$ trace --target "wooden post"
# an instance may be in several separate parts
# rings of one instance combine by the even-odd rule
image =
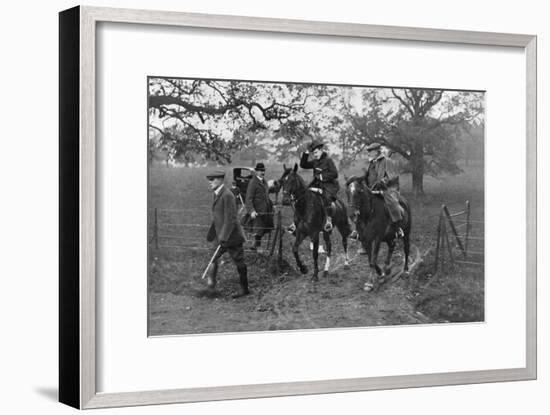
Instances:
[[[155,208],[154,226],[154,230],[155,248],[158,250],[158,210],[159,209]]]
[[[435,274],[437,271],[439,261],[440,251],[441,233],[441,229],[443,217],[443,210],[441,210],[439,218],[439,220],[437,228],[437,238],[435,256],[434,268],[433,273]]]
[[[442,229],[443,227],[442,233],[445,239],[445,244],[446,244],[450,259],[453,264],[454,262],[454,256],[452,252],[452,247],[450,243],[448,233],[446,229],[446,224],[445,220],[443,220],[443,224]]]
[[[452,230],[458,245],[466,258],[466,253],[461,241],[459,237],[453,221],[448,209],[446,205],[443,205],[443,207],[445,214],[446,215]]]
[[[277,216],[274,233],[269,251],[269,256],[272,257],[274,253],[276,246],[277,238],[279,237],[280,227],[280,220],[278,216]]]
[[[279,237],[279,242],[278,257],[278,261],[279,265],[282,264],[283,252],[283,237],[282,222],[282,218],[281,211],[278,211],[278,217]]]
[[[470,204],[469,200],[467,201],[466,202],[466,226],[465,245],[465,258],[467,258],[468,250],[469,233],[470,229]]]

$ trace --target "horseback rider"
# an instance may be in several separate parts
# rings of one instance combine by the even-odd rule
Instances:
[[[313,179],[309,186],[310,190],[319,193],[322,197],[326,220],[324,227],[325,232],[329,232],[333,229],[332,221],[332,217],[335,207],[334,202],[336,201],[339,188],[338,177],[338,172],[334,162],[323,149],[324,145],[321,141],[313,140],[309,146],[309,150],[304,152],[301,157],[300,166],[303,169],[313,169]],[[309,160],[310,152],[314,158]]]
[[[393,161],[387,156],[388,152],[382,152],[382,146],[378,143],[372,143],[367,148],[369,163],[365,172],[364,180],[369,189],[376,191],[380,191],[382,195],[390,216],[391,221],[394,227],[396,238],[401,238],[404,234],[403,230],[401,226],[404,218],[403,211],[399,202],[399,177],[397,169]]]

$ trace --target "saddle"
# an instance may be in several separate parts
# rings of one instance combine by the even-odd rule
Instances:
[[[331,200],[330,207],[329,207],[332,211],[332,216],[336,215],[340,211],[344,212],[344,205],[342,201],[340,199],[336,198],[336,200]],[[308,190],[319,195],[323,200],[323,204],[325,198],[324,194],[323,189],[316,187],[309,187]]]

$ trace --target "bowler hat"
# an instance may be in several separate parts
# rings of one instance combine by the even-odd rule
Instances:
[[[209,181],[210,180],[217,178],[224,178],[225,176],[225,172],[220,170],[215,170],[206,175],[206,177]]]
[[[309,146],[309,150],[312,151],[313,151],[318,148],[320,148],[324,146],[324,143],[318,140],[313,140]]]
[[[262,162],[258,163],[257,163],[254,170],[257,171],[265,171],[266,169],[264,163],[260,163]]]
[[[381,145],[380,143],[374,142],[367,146],[366,150],[369,151],[376,150],[380,149]]]

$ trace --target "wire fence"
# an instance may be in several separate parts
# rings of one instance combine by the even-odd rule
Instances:
[[[440,266],[443,269],[447,255],[451,263],[455,263],[480,267],[484,266],[484,221],[470,219],[471,213],[470,202],[466,201],[464,210],[455,213],[451,213],[446,205],[442,205],[439,216],[436,245],[434,267],[434,275]]]
[[[212,251],[213,245],[205,239],[211,225],[210,216],[204,215],[205,209],[173,209],[155,208],[150,210],[149,223],[149,245],[156,250],[191,251]],[[268,215],[271,216],[267,222],[271,222],[274,226],[257,226],[258,221],[250,219],[244,223],[244,219],[249,217],[242,208],[239,212],[238,219],[241,224],[245,238],[244,251],[250,254],[261,254],[271,257],[275,256],[281,263],[283,254],[283,228],[281,211],[276,205],[273,212],[258,212],[259,217],[265,219]]]

